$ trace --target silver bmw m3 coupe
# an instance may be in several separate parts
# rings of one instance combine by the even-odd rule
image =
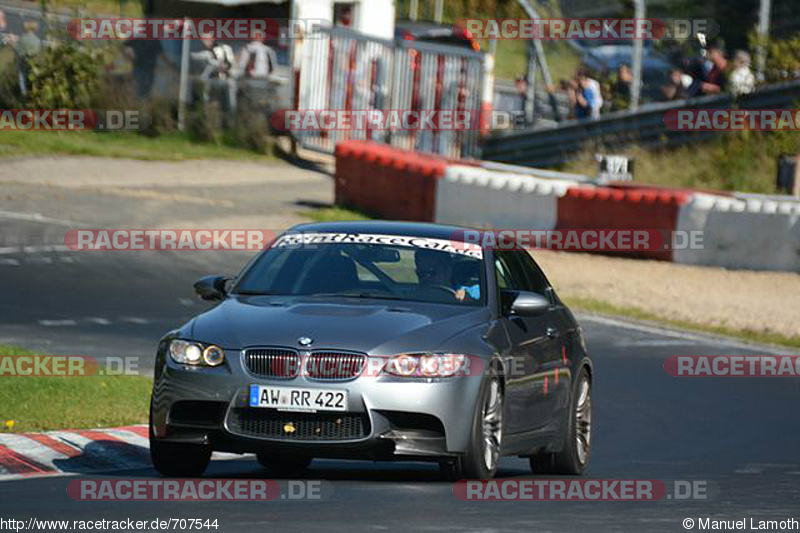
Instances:
[[[316,458],[436,461],[447,478],[489,479],[496,473],[501,455],[528,457],[535,472],[579,474],[587,467],[591,453],[593,368],[579,325],[527,251],[493,249],[466,241],[464,228],[428,224],[367,221],[298,225],[274,240],[235,277],[209,276],[194,284],[197,294],[214,305],[162,339],[157,350],[150,419],[150,447],[153,464],[162,475],[200,476],[208,465],[212,451],[256,454],[259,462],[277,477],[299,474]]]

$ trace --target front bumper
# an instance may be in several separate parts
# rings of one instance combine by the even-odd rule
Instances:
[[[275,451],[303,453],[317,457],[371,458],[375,459],[424,458],[433,459],[457,455],[466,451],[471,434],[474,410],[480,386],[480,376],[434,379],[412,379],[383,375],[365,375],[349,380],[318,380],[300,376],[290,379],[265,378],[251,374],[246,367],[242,350],[225,350],[226,363],[218,368],[195,368],[177,364],[160,351],[158,356],[152,406],[152,424],[156,438],[171,441],[207,443],[215,450],[242,453]],[[348,393],[347,412],[337,413],[321,412],[316,414],[287,412],[248,407],[249,387],[253,384],[298,387],[310,389],[346,389]]]

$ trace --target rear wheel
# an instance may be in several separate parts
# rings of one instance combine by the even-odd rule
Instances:
[[[534,473],[553,474],[580,475],[587,467],[591,454],[592,420],[592,397],[591,380],[585,366],[580,372],[574,387],[568,417],[564,448],[559,452],[538,454],[530,458],[530,466]]]
[[[306,456],[283,456],[265,453],[257,453],[257,459],[260,465],[268,470],[273,474],[280,477],[286,477],[297,476],[303,474],[311,464],[313,458]]]
[[[150,455],[153,466],[162,476],[173,477],[199,477],[204,473],[209,464],[212,452],[211,447],[206,445],[174,443],[161,441],[156,438],[153,431],[152,418],[152,412],[150,416],[149,433]]]
[[[495,370],[491,369],[489,373],[489,377],[482,388],[477,408],[474,416],[472,433],[467,453],[454,460],[440,464],[442,473],[449,480],[467,479],[492,479],[497,471],[502,446],[503,428],[504,396],[501,382]]]

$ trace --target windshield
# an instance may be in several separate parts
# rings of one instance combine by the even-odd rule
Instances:
[[[322,298],[343,297],[419,301],[463,305],[481,305],[486,293],[481,250],[464,250],[464,246],[449,241],[414,237],[379,235],[303,234],[300,241],[296,235],[283,235],[247,269],[233,290],[233,294],[300,295]]]

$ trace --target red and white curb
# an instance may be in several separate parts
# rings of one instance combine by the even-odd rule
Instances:
[[[0,481],[30,478],[34,476],[59,476],[144,468],[151,467],[147,424],[106,429],[59,431],[39,433],[0,433]],[[213,459],[229,459],[242,457],[235,454],[215,453]]]

